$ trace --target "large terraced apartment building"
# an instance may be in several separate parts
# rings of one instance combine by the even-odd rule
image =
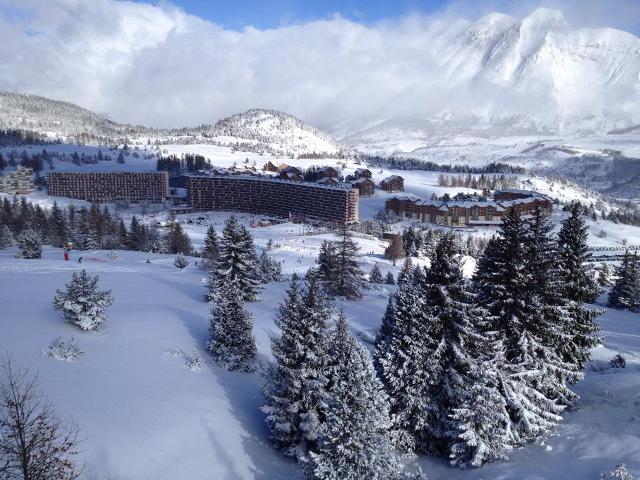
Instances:
[[[18,165],[15,171],[0,176],[0,193],[17,194],[27,194],[32,192],[35,190],[33,170],[31,168]]]
[[[289,219],[293,221],[338,224],[349,224],[358,222],[358,209],[359,193],[349,185],[322,185],[314,183],[299,182],[260,176],[236,175],[196,175],[188,177],[187,185],[189,204],[196,210],[238,211]]]
[[[101,203],[122,200],[133,202],[147,201],[160,202],[169,197],[168,172],[50,172],[48,176],[48,194],[54,196],[61,196]]]

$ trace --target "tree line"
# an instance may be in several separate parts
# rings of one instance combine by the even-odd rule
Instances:
[[[525,168],[497,162],[493,162],[485,165],[476,167],[466,164],[440,164],[430,161],[414,158],[396,157],[392,156],[388,157],[384,157],[372,155],[364,155],[360,159],[369,166],[399,170],[416,170],[451,173],[490,174],[524,174],[528,172]]]
[[[158,158],[156,164],[156,171],[166,171],[173,175],[179,175],[185,172],[192,173],[201,170],[210,170],[212,167],[211,162],[202,155],[194,154],[183,154],[180,158],[176,155],[171,155]]]

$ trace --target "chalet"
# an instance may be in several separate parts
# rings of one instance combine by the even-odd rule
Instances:
[[[279,171],[278,168],[273,162],[269,161],[262,166],[263,171],[268,172],[276,173]]]
[[[362,178],[366,178],[371,179],[372,177],[372,173],[369,169],[365,168],[357,168],[354,173],[354,177],[357,179]]]
[[[294,173],[294,174],[302,176],[303,173],[301,169],[290,165],[282,164],[278,167],[278,171],[281,173]]]
[[[408,219],[453,227],[458,227],[480,225],[496,225],[513,209],[524,215],[531,215],[538,207],[549,212],[552,207],[552,202],[548,197],[534,192],[528,192],[528,197],[499,201],[495,199],[491,201],[450,201],[424,200],[413,197],[393,197],[385,203],[386,213],[393,213],[404,219]]]
[[[318,173],[319,177],[323,178],[328,177],[337,177],[339,176],[338,171],[334,168],[330,166],[323,166],[318,169]]]
[[[353,188],[358,188],[360,196],[373,196],[375,192],[375,183],[369,178],[365,177],[361,177],[351,182]]]
[[[380,183],[380,188],[385,191],[391,193],[393,192],[404,191],[404,180],[402,176],[397,175],[393,175],[383,179]]]
[[[285,171],[281,171],[279,177],[280,178],[286,180],[297,181],[302,182],[304,179],[302,175],[294,171],[287,172]]]
[[[321,177],[316,183],[323,185],[337,185],[340,183],[338,179],[334,177]]]

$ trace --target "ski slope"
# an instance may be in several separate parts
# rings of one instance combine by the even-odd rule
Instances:
[[[120,251],[116,261],[105,251],[72,252],[70,262],[64,262],[61,249],[45,248],[43,260],[15,259],[15,247],[0,252],[0,351],[12,354],[18,363],[38,371],[41,387],[52,399],[63,416],[76,418],[86,439],[83,449],[87,478],[140,479],[300,479],[297,467],[270,448],[261,412],[260,374],[231,374],[215,366],[205,354],[209,308],[203,301],[205,273],[193,263],[181,272],[173,266],[173,256]],[[640,315],[609,310],[600,318],[604,346],[596,348],[586,379],[575,388],[582,398],[577,411],[568,412],[558,432],[541,443],[512,452],[510,461],[469,471],[451,470],[443,459],[424,457],[406,459],[410,469],[420,464],[433,480],[463,480],[498,479],[554,480],[598,478],[599,473],[622,461],[640,473]],[[54,293],[81,267],[101,276],[100,287],[111,289],[115,300],[103,333],[85,333],[68,326],[51,306]],[[284,272],[303,271],[313,263],[317,246],[328,234],[306,236],[287,223],[275,231],[262,228],[251,229],[259,246],[274,238],[274,257],[284,261]],[[368,290],[363,301],[341,302],[354,333],[360,338],[370,338],[379,324],[387,301],[388,287]],[[276,307],[286,288],[286,282],[268,284],[259,302],[247,305],[253,315],[260,362],[270,359],[269,337],[278,333],[273,321]],[[42,350],[56,337],[76,337],[84,354],[74,362],[61,362],[44,356]],[[377,260],[384,275],[391,266],[380,257],[380,242],[358,239],[363,252],[373,251],[363,258],[365,271]],[[616,352],[622,352],[629,362],[623,371],[601,368]],[[202,371],[191,371],[184,362],[195,347],[205,360]],[[199,228],[191,226],[195,243],[199,243]],[[81,265],[75,261],[80,254],[84,258]]]

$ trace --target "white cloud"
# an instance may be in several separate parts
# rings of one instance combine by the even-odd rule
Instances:
[[[0,0],[0,89],[38,94],[71,101],[93,110],[106,113],[116,120],[160,126],[178,126],[213,122],[219,117],[255,106],[282,109],[322,126],[353,117],[425,117],[456,109],[488,114],[552,109],[558,102],[558,93],[546,82],[557,73],[543,70],[533,72],[544,78],[533,102],[531,88],[513,89],[513,78],[499,78],[500,72],[487,71],[473,77],[473,56],[454,50],[458,36],[470,23],[460,19],[464,4],[456,3],[437,17],[412,16],[368,26],[338,17],[262,31],[249,27],[242,31],[232,31],[190,15],[168,4],[160,6],[111,0]],[[581,98],[572,97],[571,110],[580,109]],[[454,68],[456,54],[463,63]],[[634,102],[626,108],[638,107]]]

